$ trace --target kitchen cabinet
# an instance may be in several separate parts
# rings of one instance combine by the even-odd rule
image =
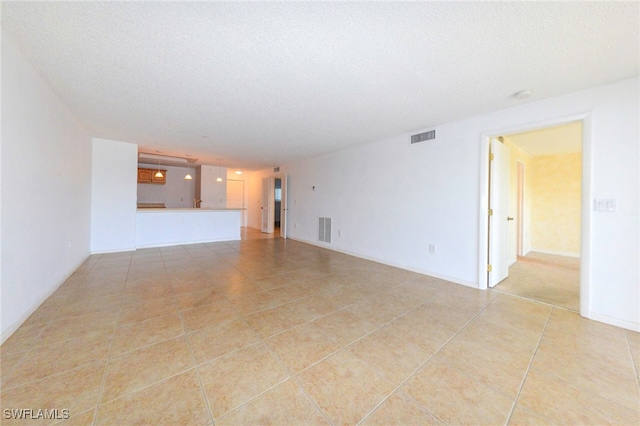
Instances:
[[[164,184],[166,183],[166,176],[167,170],[160,169],[156,169],[138,168],[138,183]],[[158,170],[162,173],[162,177],[155,177]]]

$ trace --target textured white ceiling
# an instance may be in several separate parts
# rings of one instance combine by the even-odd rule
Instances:
[[[496,110],[639,75],[639,2],[170,2],[2,2],[2,25],[67,106],[100,137],[139,143],[142,150],[177,155],[189,154],[211,164],[221,157],[223,165],[251,169],[267,167],[413,131]],[[510,96],[521,89],[532,89],[533,97],[523,101]]]

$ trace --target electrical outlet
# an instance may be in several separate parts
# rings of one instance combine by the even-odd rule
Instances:
[[[297,223],[294,223],[294,228],[297,228]]]
[[[434,244],[429,244],[429,253],[435,254],[436,252],[436,245]]]
[[[338,230],[338,237],[341,237],[342,235],[341,230]]]

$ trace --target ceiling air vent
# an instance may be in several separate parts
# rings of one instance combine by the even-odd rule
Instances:
[[[417,134],[411,136],[411,144],[413,144],[421,142],[430,140],[434,140],[436,137],[436,132],[435,130],[431,130],[423,133]]]

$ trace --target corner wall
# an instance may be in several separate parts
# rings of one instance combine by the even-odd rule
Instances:
[[[136,250],[137,172],[137,160],[138,146],[134,144],[103,139],[94,138],[92,142],[92,176],[91,183],[92,187],[91,208],[91,253],[99,253]]]
[[[91,204],[91,141],[88,130],[75,119],[23,55],[11,38],[2,32],[2,75],[1,84],[2,100],[1,195],[2,199],[1,236],[1,339],[5,341],[36,308],[85,260],[89,253]]]
[[[408,134],[319,157],[281,165],[281,173],[289,173],[288,216],[288,233],[292,238],[443,278],[478,288],[480,216],[480,194],[485,182],[480,182],[481,146],[486,135],[537,127],[542,123],[588,113],[590,125],[583,129],[591,161],[588,186],[584,187],[591,207],[593,198],[617,199],[618,213],[590,212],[590,235],[586,243],[591,248],[590,267],[586,275],[590,283],[588,295],[588,317],[632,329],[640,330],[640,270],[640,174],[638,165],[640,130],[640,79],[635,78],[566,95],[530,103],[437,127],[437,140],[410,145]],[[333,243],[329,245],[317,241],[318,217],[333,217]],[[255,199],[259,193],[253,188],[250,197],[250,227],[259,224],[259,204]],[[269,172],[265,170],[251,175],[252,185]],[[430,243],[436,246],[435,254],[428,251]]]

